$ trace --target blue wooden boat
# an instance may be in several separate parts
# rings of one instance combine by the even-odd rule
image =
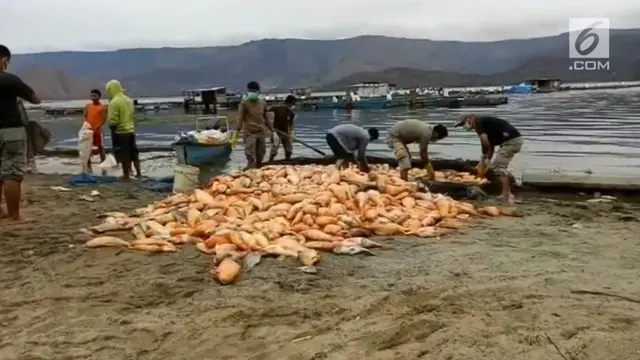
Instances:
[[[186,139],[181,139],[171,144],[177,156],[179,164],[194,166],[198,167],[214,165],[221,162],[226,162],[230,157],[232,150],[231,142],[219,144],[207,144],[195,143]],[[229,123],[227,117],[222,116],[220,117],[204,117],[196,119],[196,130],[199,130],[199,120],[215,120],[218,125],[220,120],[224,119],[226,124],[227,131],[229,131]]]
[[[340,108],[345,109],[385,109],[389,106],[389,101],[386,96],[384,97],[373,97],[361,98],[357,101],[352,101],[348,100],[337,104]]]
[[[335,108],[351,110],[352,109],[386,109],[394,104],[393,100],[390,94],[397,87],[393,84],[382,83],[376,82],[365,82],[353,85],[347,91],[346,97],[345,95],[340,102],[334,103]]]
[[[511,86],[509,89],[509,93],[512,94],[531,94],[535,92],[536,88],[533,86],[529,84],[523,83],[519,83],[521,84]]]

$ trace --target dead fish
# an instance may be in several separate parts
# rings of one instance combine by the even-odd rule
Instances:
[[[150,245],[162,247],[173,247],[173,245],[167,241],[151,238],[145,238],[147,239],[135,240],[131,242],[132,247],[133,247],[140,245]]]
[[[335,254],[342,255],[351,255],[351,256],[359,254],[363,254],[371,256],[375,256],[376,254],[369,250],[357,245],[350,244],[348,245],[339,245],[333,248],[332,252]]]
[[[112,217],[117,218],[128,217],[127,214],[126,214],[122,212],[108,212],[98,215],[98,218],[105,218]]]
[[[521,217],[525,215],[517,208],[515,207],[503,207],[501,208],[500,209],[500,213],[503,215],[513,217]]]
[[[143,208],[141,208],[135,209],[132,213],[131,212],[132,216],[140,217],[144,216],[148,214],[153,210],[153,206],[151,205]]]
[[[89,248],[108,247],[130,247],[131,245],[127,242],[119,238],[110,236],[100,236],[102,237],[97,237],[90,240],[85,243],[85,247]]]
[[[211,248],[209,248],[202,242],[196,244],[196,248],[200,251],[206,254],[211,255],[215,254],[215,250]]]
[[[220,263],[226,259],[231,259],[237,262],[242,262],[243,258],[247,255],[247,251],[240,251],[228,250],[226,251],[216,252],[214,258],[214,263],[217,263],[216,264]]]
[[[173,216],[176,221],[182,224],[187,224],[187,216],[185,211],[183,210],[176,210],[172,211],[172,213]]]
[[[154,235],[165,236],[170,236],[170,231],[163,226],[157,222],[152,220],[150,220],[143,223],[141,223],[143,227],[144,230],[145,226],[147,228],[149,232],[153,233]]]
[[[320,262],[320,256],[318,252],[316,250],[312,249],[304,249],[299,252],[297,257],[300,263],[304,266],[311,266],[315,265]]]
[[[300,266],[302,267],[298,267],[297,269],[307,274],[317,274],[318,272],[318,270],[316,266]]]
[[[244,257],[243,262],[243,269],[246,273],[250,271],[261,262],[261,254],[256,252],[251,252]]]
[[[168,238],[167,240],[172,243],[176,245],[193,244],[205,243],[200,238],[186,234],[181,234]]]
[[[345,245],[354,245],[362,247],[366,249],[375,248],[381,248],[386,247],[386,246],[377,242],[368,239],[364,237],[351,237],[342,241],[341,243]]]
[[[134,236],[137,240],[141,240],[146,238],[146,235],[144,231],[140,225],[136,225],[132,230],[132,232]]]
[[[455,231],[477,216],[488,218],[492,209],[481,211],[472,204],[458,202],[445,195],[434,193],[416,193],[417,186],[401,179],[398,171],[387,165],[372,165],[372,172],[366,175],[353,166],[340,170],[335,166],[268,166],[258,169],[213,177],[207,186],[187,194],[177,194],[135,211],[129,216],[119,212],[103,213],[103,224],[93,228],[91,233],[130,229],[136,239],[129,249],[154,253],[177,251],[176,245],[193,244],[200,251],[211,255],[223,283],[235,282],[243,266],[248,272],[260,262],[262,256],[277,257],[281,260],[295,258],[303,265],[302,271],[316,274],[321,251],[347,255],[365,254],[376,255],[369,248],[391,248],[383,244],[367,239],[375,234],[389,236],[410,235],[426,237],[438,237]],[[438,180],[465,182],[474,177],[467,173],[449,171],[436,173]],[[422,170],[414,169],[409,176],[416,177],[424,175]],[[109,242],[107,246],[126,246],[121,241]],[[508,215],[515,212],[504,210],[495,215]],[[459,221],[463,216],[470,218],[468,222]]]
[[[348,233],[348,237],[370,237],[374,235],[372,231],[368,229],[362,228],[353,228],[355,229],[348,230],[347,235]]]
[[[177,248],[171,244],[167,245],[149,244],[139,244],[135,245],[132,245],[131,248],[133,250],[152,253],[177,252]]]
[[[122,226],[117,223],[104,223],[99,225],[91,227],[88,229],[95,233],[99,233],[98,234],[107,232],[112,231],[123,230]]]

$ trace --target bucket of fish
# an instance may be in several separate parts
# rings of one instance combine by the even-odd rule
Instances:
[[[373,172],[366,174],[353,167],[341,170],[334,166],[306,165],[272,165],[257,169],[217,176],[205,187],[191,192],[177,194],[129,213],[109,213],[104,215],[103,223],[85,230],[95,237],[86,243],[88,248],[115,247],[128,251],[151,253],[171,253],[192,245],[211,258],[213,279],[222,284],[232,284],[264,258],[274,257],[298,263],[298,270],[314,273],[321,261],[322,253],[340,255],[376,255],[375,249],[393,249],[392,244],[383,242],[405,237],[440,239],[470,225],[477,219],[519,215],[516,208],[478,207],[471,203],[458,201],[448,196],[424,189],[420,190],[418,184],[400,179],[398,171],[386,165],[371,165]],[[125,238],[108,236],[108,231],[130,230],[132,234]],[[373,239],[374,236],[385,236],[386,240]]]

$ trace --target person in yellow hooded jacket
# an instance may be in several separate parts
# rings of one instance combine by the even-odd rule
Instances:
[[[118,80],[112,80],[106,83],[106,89],[110,98],[107,110],[107,120],[112,130],[112,139],[114,147],[114,154],[121,164],[123,173],[123,180],[129,180],[131,177],[131,169],[132,163],[135,168],[137,177],[141,176],[139,153],[136,142],[135,129],[135,109],[134,102],[125,94],[122,86]]]

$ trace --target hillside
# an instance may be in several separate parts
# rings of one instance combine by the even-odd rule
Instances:
[[[359,72],[336,81],[319,87],[318,90],[328,90],[345,89],[351,85],[365,81],[376,81],[396,84],[401,88],[410,88],[422,86],[441,87],[448,87],[467,86],[467,87],[517,84],[527,79],[542,78],[559,78],[566,82],[611,81],[619,81],[640,80],[640,59],[633,62],[617,63],[611,65],[613,72],[581,72],[569,71],[567,67],[567,59],[535,58],[524,63],[521,67],[498,74],[484,75],[422,70],[406,68],[391,68],[373,72]]]
[[[30,68],[19,72],[18,75],[28,84],[32,87],[41,98],[49,100],[60,100],[88,98],[90,90],[97,87],[101,92],[104,88],[104,83],[93,79],[74,76],[68,74],[61,70],[46,68]]]
[[[443,84],[458,84],[456,79],[465,79],[473,84],[504,83],[503,79],[519,81],[524,77],[558,76],[568,81],[578,77],[585,80],[621,79],[638,73],[633,67],[640,59],[640,48],[634,45],[640,43],[640,29],[611,31],[612,73],[607,75],[593,72],[574,73],[568,71],[568,34],[541,38],[490,42],[467,42],[422,40],[376,36],[363,36],[341,40],[268,39],[250,42],[236,46],[187,48],[129,49],[105,52],[57,52],[16,55],[12,63],[12,70],[21,73],[27,69],[40,68],[56,69],[72,79],[102,83],[112,78],[119,78],[135,96],[179,94],[182,89],[222,85],[241,90],[248,80],[257,80],[266,88],[286,89],[292,87],[312,86],[325,88],[329,85],[338,87],[362,75],[357,73],[373,74],[388,69],[413,69],[431,73],[427,79],[432,78]],[[54,79],[43,87],[54,89],[65,88]],[[86,93],[86,88],[68,88],[68,93]],[[79,81],[69,79],[68,84]]]

